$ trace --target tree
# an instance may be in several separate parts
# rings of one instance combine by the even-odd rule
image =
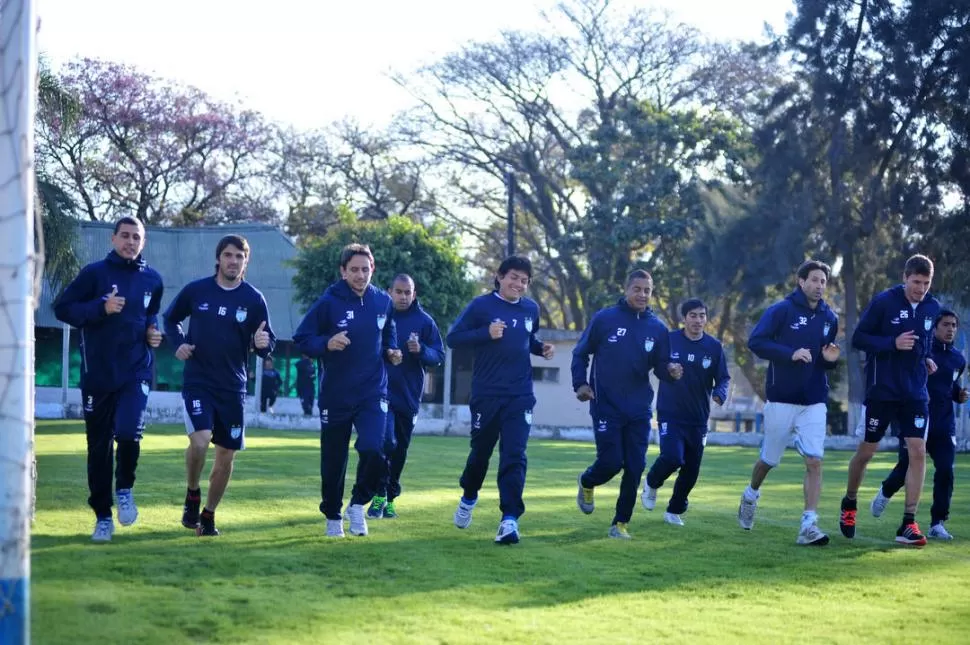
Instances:
[[[576,0],[559,5],[546,33],[504,32],[498,42],[472,43],[399,83],[411,90],[422,106],[412,115],[411,139],[440,161],[453,199],[462,207],[442,214],[467,234],[485,243],[491,237],[492,221],[470,221],[462,209],[470,207],[504,220],[504,181],[507,171],[515,172],[518,215],[517,235],[526,243],[537,271],[561,313],[557,325],[581,328],[635,264],[660,273],[674,264],[695,211],[698,176],[721,177],[732,168],[733,125],[717,114],[691,110],[689,103],[713,74],[702,74],[704,49],[697,32],[640,9],[624,15],[605,0]],[[663,289],[679,289],[679,284],[659,282]]]
[[[861,307],[872,293],[860,288],[867,281],[875,289],[901,273],[900,257],[916,235],[921,221],[941,217],[948,162],[947,133],[954,128],[954,102],[967,93],[960,85],[970,50],[970,5],[961,2],[895,3],[884,0],[798,0],[797,11],[777,49],[793,59],[793,78],[772,97],[767,122],[754,139],[763,159],[756,175],[764,205],[786,212],[804,236],[801,248],[830,253],[840,261],[845,301],[843,323],[848,337],[854,332]],[[850,402],[861,403],[863,386],[859,353],[848,352]],[[890,240],[891,253],[875,242],[878,237]]]
[[[343,208],[338,222],[324,236],[311,238],[304,243],[294,261],[296,269],[294,284],[297,300],[309,306],[333,283],[339,280],[339,255],[345,245],[356,242],[368,244],[374,254],[376,267],[372,283],[379,288],[386,289],[395,275],[406,272],[414,278],[420,302],[442,328],[451,323],[474,294],[473,286],[466,277],[465,262],[456,251],[458,241],[440,225],[425,227],[404,217],[394,216],[378,221],[360,221],[352,211]]]
[[[37,208],[40,212],[42,225],[39,232],[42,236],[44,257],[44,275],[52,289],[62,289],[74,279],[80,268],[80,262],[75,250],[77,235],[77,224],[75,219],[77,205],[66,192],[53,183],[43,167],[38,167],[36,174]],[[45,60],[40,58],[38,69],[37,119],[72,126],[77,120],[80,110],[78,100],[62,87]]]
[[[80,209],[90,220],[111,219],[133,214],[147,224],[160,224],[179,217],[189,220],[200,219],[228,195],[244,191],[246,183],[258,179],[263,170],[260,158],[268,145],[270,131],[259,114],[216,101],[199,90],[153,78],[125,65],[86,59],[69,64],[59,82],[78,99],[80,110],[75,122],[42,119],[38,131],[42,164],[53,180],[80,205]]]

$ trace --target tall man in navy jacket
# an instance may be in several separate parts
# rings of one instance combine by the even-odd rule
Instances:
[[[110,541],[114,532],[111,486],[115,441],[117,445],[117,466],[115,477],[119,522],[123,525],[132,525],[139,515],[132,493],[144,426],[144,415],[152,379],[153,351],[163,342],[157,319],[163,292],[162,276],[148,266],[141,254],[145,243],[145,229],[139,220],[125,216],[116,222],[111,240],[114,250],[103,260],[87,265],[66,288],[54,306],[55,315],[59,320],[81,330],[81,388],[87,440],[88,502],[97,517],[92,539],[99,542]]]
[[[321,427],[321,511],[326,517],[326,536],[344,538],[342,508],[349,441],[353,428],[357,431],[356,449],[359,457],[355,483],[347,510],[351,535],[366,536],[368,532],[365,506],[377,493],[384,470],[383,441],[388,411],[388,379],[385,361],[398,366],[403,358],[398,346],[391,299],[386,292],[371,285],[375,258],[367,245],[351,244],[342,249],[340,260],[340,280],[332,284],[310,308],[294,334],[294,342],[302,353],[318,359],[322,369],[319,396]]]
[[[394,308],[393,316],[398,336],[401,340],[407,339],[402,363],[388,368],[389,409],[385,431],[384,448],[386,466],[378,493],[368,510],[368,517],[393,519],[397,516],[394,501],[401,493],[401,478],[424,390],[426,369],[440,364],[444,359],[443,343],[437,325],[418,303],[414,279],[406,274],[399,274],[394,279],[388,291],[392,299]]]
[[[903,545],[922,546],[927,542],[915,519],[924,481],[926,441],[929,418],[929,398],[927,378],[938,370],[932,358],[933,325],[941,310],[939,301],[929,293],[934,270],[932,260],[922,255],[914,255],[907,260],[904,270],[904,282],[875,296],[861,317],[852,338],[853,347],[866,353],[866,392],[864,418],[865,435],[849,465],[847,489],[841,505],[840,528],[844,537],[853,538],[855,534],[858,490],[862,484],[867,466],[890,424],[895,423],[901,440],[905,441],[909,462],[905,478],[906,499],[902,523],[897,531],[896,541]]]
[[[215,251],[215,275],[196,280],[185,286],[172,302],[164,315],[166,335],[178,359],[184,362],[182,395],[189,443],[185,455],[187,487],[182,519],[183,526],[195,530],[198,536],[218,536],[219,532],[215,525],[215,512],[229,484],[236,452],[245,448],[245,421],[244,412],[250,348],[261,358],[267,358],[276,346],[264,295],[243,279],[251,255],[247,239],[237,235],[225,235],[217,244]],[[211,469],[206,504],[201,510],[201,476],[210,442],[215,445],[215,460]],[[183,331],[182,322],[190,317],[188,334]]]
[[[827,544],[830,538],[817,527],[817,507],[821,490],[821,476],[827,420],[828,381],[826,371],[835,367],[840,351],[835,342],[839,319],[822,298],[831,272],[829,266],[816,260],[808,260],[797,269],[797,287],[789,296],[767,309],[750,335],[748,345],[755,355],[770,362],[766,377],[767,402],[764,409],[764,436],[759,460],[755,464],[749,485],[742,495],[738,513],[739,525],[746,530],[752,529],[762,483],[770,470],[779,464],[788,442],[794,433],[794,446],[804,459],[806,470],[804,482],[804,509],[797,544],[820,546]]]
[[[704,332],[708,320],[706,305],[699,299],[690,299],[682,304],[680,312],[685,324],[685,328],[670,333],[670,362],[683,366],[684,377],[675,381],[661,380],[658,387],[657,412],[660,431],[660,455],[648,471],[641,500],[646,510],[653,510],[656,503],[657,491],[674,472],[679,470],[663,521],[676,526],[683,526],[682,514],[688,509],[688,497],[697,480],[707,438],[711,399],[721,406],[726,401],[730,379],[727,362],[721,343]]]
[[[502,517],[495,540],[499,544],[516,544],[519,540],[518,519],[525,511],[523,496],[527,465],[526,450],[535,402],[530,353],[552,359],[555,347],[536,338],[540,312],[538,303],[524,296],[532,276],[532,266],[528,258],[511,255],[500,264],[495,282],[495,290],[472,300],[452,326],[446,340],[450,348],[471,347],[475,354],[469,405],[472,419],[470,453],[460,480],[463,493],[454,515],[454,523],[460,530],[468,527],[496,442],[500,444],[498,484]]]
[[[945,529],[944,522],[948,519],[953,490],[956,451],[954,403],[963,404],[970,398],[970,394],[961,384],[961,378],[966,366],[966,359],[953,346],[959,322],[955,312],[944,308],[936,319],[931,357],[938,369],[926,379],[929,396],[929,426],[926,448],[934,463],[934,477],[933,504],[931,508],[931,526],[926,537],[951,541],[954,537]],[[876,517],[881,516],[893,495],[904,487],[909,461],[905,440],[901,438],[899,442],[899,452],[897,464],[882,484],[870,506],[872,514]]]
[[[654,394],[649,378],[651,369],[660,377],[680,378],[682,366],[671,365],[667,327],[648,308],[653,288],[652,276],[644,270],[635,270],[627,277],[623,297],[614,305],[601,310],[594,315],[573,351],[571,367],[573,388],[579,401],[589,401],[597,453],[595,462],[578,476],[577,504],[582,512],[590,515],[595,509],[594,488],[608,482],[622,470],[623,474],[615,511],[608,534],[612,538],[631,539],[628,527],[636,501],[637,491],[644,469]],[[593,356],[592,375],[588,374],[589,356]]]

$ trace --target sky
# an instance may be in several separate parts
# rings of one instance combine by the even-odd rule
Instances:
[[[302,129],[320,128],[348,116],[367,126],[379,126],[410,104],[409,96],[387,76],[392,70],[405,73],[459,48],[465,42],[491,39],[503,29],[532,29],[542,26],[541,10],[554,7],[553,0],[490,0],[486,2],[443,0],[275,0],[267,4],[224,0],[35,0],[40,24],[38,47],[55,69],[76,57],[98,58],[132,65],[144,72],[193,85],[217,98],[242,101],[247,108],[258,110],[272,120]],[[780,32],[793,3],[788,0],[748,0],[744,3],[709,0],[639,0],[638,6],[652,5],[718,39],[758,39],[766,22]],[[615,4],[633,6],[636,0],[615,0]]]

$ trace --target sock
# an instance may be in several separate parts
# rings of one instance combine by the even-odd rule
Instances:
[[[904,513],[903,518],[903,523],[902,521],[903,526],[915,523],[915,514],[908,513]]]
[[[856,499],[845,496],[842,500],[841,507],[843,511],[848,510],[857,510]]]
[[[200,519],[203,521],[214,522],[214,511],[209,510],[207,507],[202,510]]]
[[[199,504],[201,499],[201,488],[192,489],[187,487],[186,502],[189,503]]]
[[[517,522],[517,518],[513,516],[509,515],[503,515],[502,520],[503,522],[509,520],[514,521],[512,522]]]
[[[749,500],[756,500],[760,498],[760,491],[752,488],[749,483],[744,492],[744,497]]]
[[[817,521],[817,515],[816,511],[805,511],[802,516],[801,523],[802,528],[814,525]]]
[[[465,496],[461,496],[461,501],[464,505],[469,506],[473,506],[477,503],[477,499],[478,498],[469,500]]]

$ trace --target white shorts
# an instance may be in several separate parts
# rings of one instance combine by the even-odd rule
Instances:
[[[766,464],[773,467],[778,465],[787,446],[794,435],[793,446],[802,456],[821,459],[824,454],[824,442],[826,434],[827,411],[825,402],[811,405],[799,405],[783,403],[769,402],[764,406],[764,438],[762,443],[760,459]]]

